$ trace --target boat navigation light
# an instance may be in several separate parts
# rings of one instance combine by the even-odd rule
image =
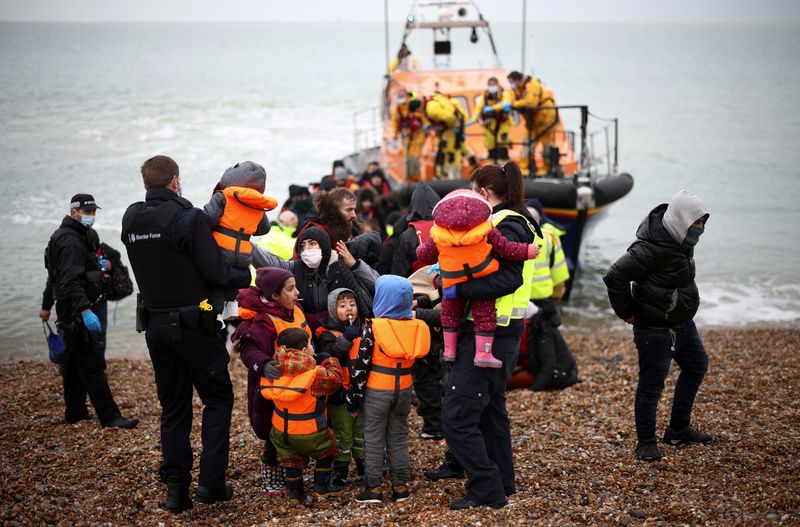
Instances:
[[[407,22],[411,24],[412,23],[413,23],[415,19],[414,15],[408,15],[407,18]]]

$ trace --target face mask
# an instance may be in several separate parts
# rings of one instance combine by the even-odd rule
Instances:
[[[516,83],[512,82],[510,82],[509,85],[512,90],[516,89],[517,85]]]
[[[683,242],[683,245],[690,248],[695,246],[698,243],[700,236],[704,231],[704,227],[698,227],[690,226],[687,231],[687,233]]]
[[[399,97],[396,100],[396,104],[399,105],[405,104],[407,100],[406,98],[402,97],[403,98]]]
[[[300,255],[301,260],[311,269],[315,269],[319,268],[321,261],[322,257],[322,253],[321,249],[305,249]]]
[[[487,89],[488,93],[493,94],[497,94],[498,92],[498,87],[493,85],[492,86],[488,86]]]
[[[80,218],[80,223],[81,223],[88,228],[92,227],[95,221],[95,216],[83,215]]]

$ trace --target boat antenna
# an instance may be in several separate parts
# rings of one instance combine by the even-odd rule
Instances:
[[[384,0],[384,13],[385,47],[385,71],[388,72],[390,64],[390,52],[389,33],[388,10],[388,0]]]
[[[524,74],[525,70],[526,62],[526,31],[527,9],[527,0],[522,0],[522,49],[521,58],[522,62],[520,71]]]

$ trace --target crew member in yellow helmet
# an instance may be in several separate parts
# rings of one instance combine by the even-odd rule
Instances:
[[[520,158],[520,166],[524,175],[533,175],[542,176],[547,174],[550,169],[550,164],[545,154],[541,166],[536,166],[534,157],[536,145],[541,143],[544,151],[554,146],[556,127],[559,118],[552,93],[542,85],[537,79],[530,76],[525,76],[517,71],[512,71],[507,77],[511,89],[512,101],[510,107],[520,112],[525,120],[527,132],[523,149]]]
[[[437,133],[438,142],[435,166],[435,177],[446,179],[461,179],[462,156],[466,156],[472,166],[477,166],[477,161],[465,141],[464,130],[468,118],[468,114],[461,102],[456,98],[447,96],[437,91],[432,96],[424,98],[423,102],[424,114],[430,123],[429,127]]]
[[[420,158],[426,135],[425,128],[428,122],[422,110],[421,102],[414,93],[401,88],[395,98],[395,108],[392,114],[393,139],[390,146],[394,150],[398,149],[397,139],[402,135],[406,161],[406,181],[415,183],[420,177]]]
[[[487,82],[487,89],[477,100],[473,114],[467,124],[470,125],[476,122],[480,123],[484,128],[484,145],[487,149],[489,160],[493,163],[506,162],[509,158],[509,134],[513,126],[513,121],[508,110],[511,101],[509,92],[501,87],[496,77],[490,77]]]

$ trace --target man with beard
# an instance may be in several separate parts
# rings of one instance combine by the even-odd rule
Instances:
[[[327,233],[331,241],[331,247],[335,247],[338,241],[347,242],[361,231],[358,225],[356,211],[356,197],[349,189],[339,187],[328,191],[315,193],[313,198],[315,209],[306,215],[306,220],[298,234],[298,238],[307,229],[314,226],[318,227]]]

